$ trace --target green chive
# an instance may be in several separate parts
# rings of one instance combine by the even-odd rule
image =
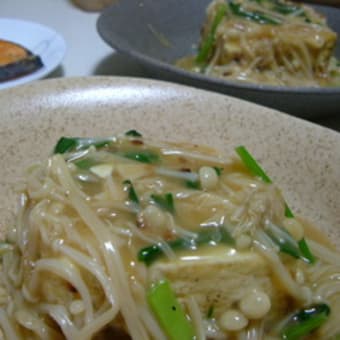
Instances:
[[[77,142],[75,138],[73,138],[61,137],[57,143],[54,149],[54,154],[60,153],[61,154],[76,148],[77,144]]]
[[[214,245],[222,243],[225,244],[233,245],[235,241],[225,227],[221,226],[222,227],[206,227],[198,233],[196,239],[190,239],[180,238],[167,242],[167,244],[171,249],[175,251],[189,249],[193,250],[200,246],[205,245]],[[138,260],[145,263],[148,266],[152,264],[156,260],[164,255],[161,246],[154,244],[143,248],[138,252]]]
[[[243,162],[244,164],[252,174],[261,178],[264,182],[268,183],[272,183],[272,181],[269,177],[246,148],[245,146],[239,146],[235,148],[235,150]],[[289,218],[293,218],[294,216],[293,212],[291,210],[285,202],[285,216]]]
[[[324,304],[320,304],[305,308],[301,310],[296,313],[291,317],[283,328],[281,332],[281,338],[285,340],[298,340],[303,338],[321,326],[325,322],[327,321],[330,313],[330,309],[328,305]]]
[[[260,24],[267,24],[278,25],[282,23],[282,22],[277,19],[268,16],[263,13],[257,12],[246,11],[240,4],[230,1],[229,3],[229,7],[234,15],[236,15],[252,21],[256,22]]]
[[[265,229],[266,233],[279,247],[281,252],[283,252],[297,259],[300,259],[308,263],[312,264],[316,262],[316,260],[309,248],[307,242],[303,239],[297,242],[286,229],[279,227],[272,223],[267,224]]]
[[[150,151],[128,151],[123,154],[123,156],[129,159],[144,163],[155,163],[159,162],[160,159],[158,154],[155,153]]]
[[[94,160],[90,158],[84,158],[86,159],[82,159],[77,161],[72,162],[79,168],[85,170],[87,170],[93,166],[97,164],[98,163]]]
[[[227,11],[227,7],[226,4],[221,4],[219,8],[218,9],[212,24],[210,31],[205,39],[202,43],[197,56],[195,60],[197,64],[202,64],[206,63],[212,51],[215,40],[216,31]]]
[[[293,218],[295,217],[293,213],[290,208],[289,208],[287,204],[285,204],[285,216],[288,218]]]
[[[153,285],[147,293],[147,300],[152,310],[169,340],[191,340],[195,339],[195,335],[193,326],[186,315],[184,310],[178,301],[168,282],[164,280],[162,280]]]
[[[216,172],[217,175],[220,176],[221,176],[223,169],[222,167],[217,167],[215,166],[213,167]]]
[[[285,252],[296,258],[301,258],[305,260],[311,264],[315,263],[316,259],[311,252],[306,241],[304,239],[300,240],[296,248],[295,244],[293,248],[292,242],[288,243],[281,240],[275,239],[275,235],[271,235],[273,240],[280,245],[281,251]],[[239,146],[235,149],[238,154],[245,165],[254,175],[260,177],[264,182],[269,183],[273,182],[252,156],[247,149],[243,146]],[[288,218],[294,218],[294,214],[285,202],[285,216]],[[290,236],[291,240],[293,238]]]
[[[207,313],[207,319],[212,319],[214,311],[214,305],[211,305],[209,308],[208,312]]]
[[[309,263],[314,264],[316,261],[316,259],[309,248],[309,247],[305,239],[304,238],[298,242],[299,249],[303,257],[308,260]]]
[[[128,186],[128,194],[129,200],[137,205],[139,205],[140,202],[137,194],[131,181],[130,180],[126,180],[122,183]]]
[[[281,252],[283,252],[297,259],[301,259],[301,254],[297,243],[287,230],[271,223],[267,225],[265,230],[267,234],[279,247]]]
[[[163,195],[154,195],[156,194],[151,195],[151,199],[161,208],[173,214],[174,214],[175,210],[174,205],[173,195],[171,193],[167,193],[162,196]]]
[[[188,188],[193,189],[200,190],[201,188],[200,181],[198,180],[187,180],[185,183]]]
[[[301,10],[302,8],[301,6],[295,5],[290,5],[281,1],[277,0],[275,2],[274,0],[273,10],[282,14],[286,15],[295,13]]]
[[[254,158],[252,156],[247,149],[243,146],[239,146],[235,148],[235,150],[238,154],[245,165],[253,174],[254,175],[260,177],[264,182],[268,183],[272,183],[271,179],[270,179]]]
[[[95,146],[96,148],[100,148],[113,142],[109,139],[93,138],[79,138],[77,137],[73,138],[65,137],[61,137],[57,143],[54,149],[54,154],[63,154],[67,152],[82,150],[89,148],[91,146]]]
[[[140,133],[136,130],[132,129],[133,130],[130,130],[126,132],[125,133],[126,136],[137,137],[142,137],[142,134]]]

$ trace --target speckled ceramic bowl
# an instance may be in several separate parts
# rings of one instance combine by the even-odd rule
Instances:
[[[14,190],[15,185],[27,166],[48,156],[59,137],[63,135],[74,136],[107,136],[135,128],[144,134],[160,139],[208,144],[217,148],[226,155],[233,153],[234,146],[245,144],[260,162],[277,184],[281,187],[288,202],[295,212],[306,217],[317,225],[334,240],[340,240],[340,181],[340,134],[328,129],[246,102],[226,96],[162,82],[129,78],[100,77],[51,80],[46,80],[0,92],[0,157],[1,161],[0,174],[0,226],[3,231],[12,219],[16,204],[17,196]]]

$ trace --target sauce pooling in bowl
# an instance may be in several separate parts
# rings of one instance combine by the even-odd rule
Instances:
[[[307,337],[319,339],[338,334],[340,330],[337,321],[340,293],[337,287],[340,254],[311,235],[304,220],[296,217],[280,191],[244,146],[238,146],[234,158],[225,159],[216,151],[204,146],[161,142],[145,138],[134,129],[124,135],[110,138],[60,138],[50,159],[28,168],[16,226],[1,245],[2,269],[1,281],[6,298],[0,301],[0,328],[7,338],[56,338],[78,339],[109,336],[110,330],[128,334],[133,339],[166,339],[223,338],[238,339],[252,334],[259,337],[263,335],[288,339]]]

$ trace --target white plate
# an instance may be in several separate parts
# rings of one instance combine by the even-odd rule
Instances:
[[[14,19],[0,18],[0,39],[7,40],[21,45],[29,50],[34,54],[39,55],[43,63],[43,67],[32,73],[13,80],[0,83],[0,89],[11,87],[29,82],[38,79],[43,78],[56,69],[61,62],[66,52],[66,44],[62,36],[50,28],[37,23]]]

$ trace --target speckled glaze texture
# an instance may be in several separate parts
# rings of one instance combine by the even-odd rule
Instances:
[[[340,134],[333,131],[275,111],[227,96],[163,82],[129,78],[101,77],[73,78],[53,80],[45,80],[0,92],[0,140],[1,144],[0,191],[0,233],[13,221],[18,196],[14,189],[17,182],[23,176],[25,168],[31,164],[47,157],[60,136],[106,136],[116,134],[134,128],[154,138],[176,141],[187,141],[209,145],[218,149],[226,156],[233,154],[234,147],[243,143],[255,156],[282,190],[286,199],[296,214],[303,216],[319,227],[340,248]]]

